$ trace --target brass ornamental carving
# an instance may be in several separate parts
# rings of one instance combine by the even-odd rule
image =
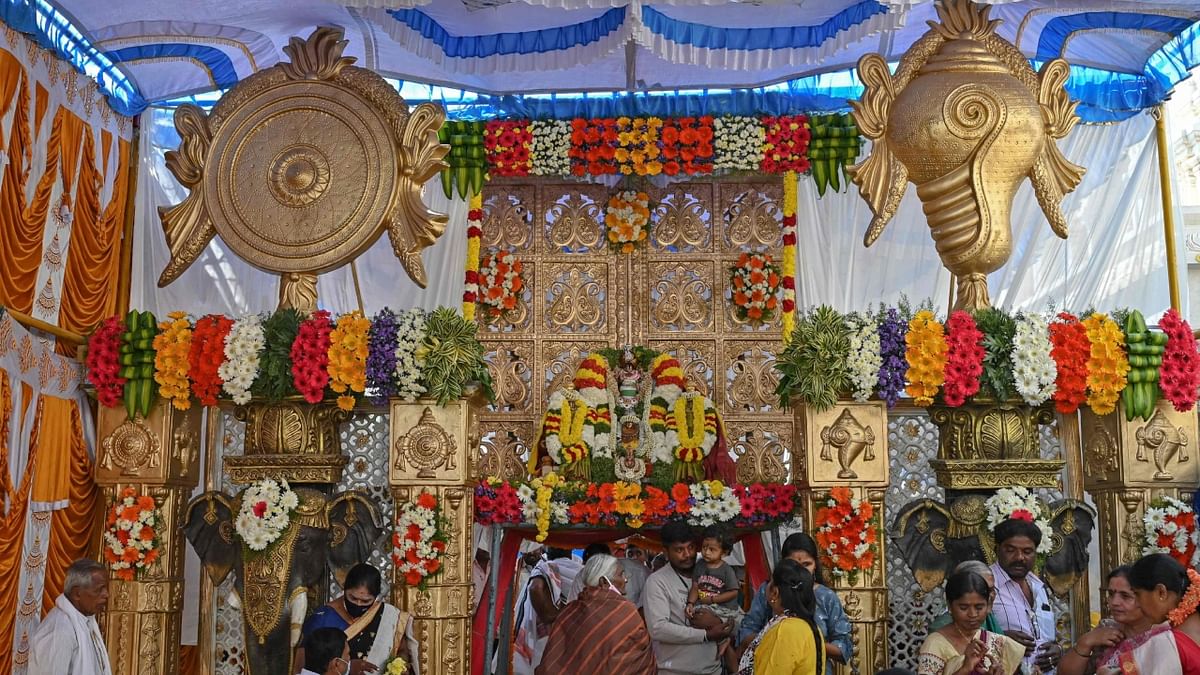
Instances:
[[[341,28],[322,27],[305,40],[294,37],[284,49],[291,60],[248,76],[221,98],[209,115],[194,105],[180,106],[174,119],[182,141],[180,150],[167,153],[167,167],[190,193],[180,204],[159,209],[171,259],[159,278],[160,287],[172,282],[194,262],[211,238],[219,235],[234,253],[263,270],[281,274],[281,305],[310,311],[316,308],[315,275],[344,265],[362,253],[386,230],[395,254],[413,281],[424,288],[427,278],[420,252],[443,234],[447,216],[430,211],[422,202],[421,187],[442,168],[448,148],[436,140],[445,115],[441,108],[427,103],[411,109],[381,75],[350,64],[356,59],[342,55],[346,42]]]
[[[106,469],[119,468],[124,475],[138,476],[143,468],[158,468],[160,461],[160,443],[158,438],[146,425],[144,418],[139,416],[133,419],[125,421],[103,440],[104,458],[101,465]]]
[[[870,427],[862,425],[848,408],[845,408],[832,425],[824,427],[821,432],[822,449],[820,458],[824,461],[832,461],[832,451],[836,450],[840,470],[837,475],[840,479],[858,479],[858,475],[852,468],[855,461],[862,457],[864,461],[874,461],[874,444],[876,439],[874,433]]]
[[[1177,459],[1180,464],[1188,462],[1189,458],[1186,451],[1189,441],[1185,428],[1173,426],[1160,407],[1147,423],[1136,431],[1137,449],[1136,459],[1140,462],[1152,461],[1156,470],[1153,477],[1154,481],[1171,481],[1175,478],[1168,470],[1172,459]]]
[[[447,471],[456,471],[455,458],[454,454],[457,446],[455,440],[437,421],[430,407],[426,405],[417,424],[405,434],[397,438],[395,468],[400,471],[406,471],[406,462],[418,470],[417,478],[434,478],[438,476],[434,470],[444,466]]]

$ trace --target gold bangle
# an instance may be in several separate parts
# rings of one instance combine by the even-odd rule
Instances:
[[[1078,645],[1072,645],[1072,651],[1082,658],[1089,659],[1093,656],[1091,652],[1084,654],[1078,650]]]

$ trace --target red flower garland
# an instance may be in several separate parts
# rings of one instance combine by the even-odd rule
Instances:
[[[301,323],[296,337],[291,347],[292,371],[295,387],[311,405],[319,403],[324,397],[330,378],[327,368],[330,337],[333,327],[329,313],[321,309]]]
[[[809,171],[808,147],[811,137],[807,116],[802,115],[766,117],[762,120],[765,131],[765,141],[763,151],[763,158],[760,166],[762,173],[777,174],[792,171],[803,173]]]
[[[662,173],[672,176],[682,173],[687,175],[710,174],[713,170],[714,151],[712,143],[713,139],[713,119],[711,116],[691,117],[664,119],[661,133],[662,157],[664,161]]]
[[[494,120],[486,123],[484,134],[484,142],[489,168],[489,173],[494,176],[529,176],[532,167],[531,150],[533,138],[529,120],[502,121]]]
[[[1087,364],[1091,351],[1091,345],[1085,327],[1075,316],[1066,312],[1058,314],[1058,320],[1051,322],[1049,326],[1050,337],[1052,345],[1051,356],[1055,362],[1057,370],[1056,390],[1053,396],[1056,410],[1063,414],[1073,414],[1086,400],[1088,368]]]
[[[122,320],[115,316],[104,320],[97,328],[88,341],[86,353],[87,379],[95,388],[99,403],[105,407],[116,407],[120,405],[127,380],[119,375],[120,369],[120,349],[125,326]]]
[[[589,119],[576,118],[571,121],[572,132],[569,152],[572,174],[581,177],[587,175],[597,176],[618,173],[618,167],[615,158],[619,137],[619,131],[615,118]]]
[[[946,363],[943,370],[945,379],[942,393],[945,404],[954,407],[962,406],[966,399],[978,392],[980,385],[980,377],[983,371],[983,362],[986,354],[983,345],[984,335],[978,329],[974,318],[966,311],[958,310],[951,313],[946,324],[948,350]]]
[[[224,361],[225,340],[233,325],[233,321],[223,316],[210,314],[198,320],[193,331],[189,354],[189,377],[192,383],[192,391],[202,406],[215,406],[224,380],[218,375],[218,370]]]
[[[1197,343],[1189,323],[1173,308],[1165,312],[1158,325],[1168,337],[1160,367],[1159,386],[1164,398],[1171,402],[1176,411],[1183,412],[1191,410],[1195,405],[1200,384],[1200,359],[1197,354]]]

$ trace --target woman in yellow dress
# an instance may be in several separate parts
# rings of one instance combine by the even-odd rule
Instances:
[[[918,675],[1013,675],[1020,666],[1026,649],[1014,640],[1004,635],[987,631],[982,628],[990,609],[990,587],[983,577],[971,570],[954,573],[947,582],[946,597],[952,622],[930,634],[921,647],[918,664]]]
[[[784,559],[775,568],[766,594],[774,615],[742,655],[737,675],[818,675],[824,671],[824,641],[814,619],[815,606],[814,581],[810,572],[791,559]]]

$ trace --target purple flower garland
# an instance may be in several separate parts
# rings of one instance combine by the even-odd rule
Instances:
[[[905,358],[907,323],[902,320],[895,308],[890,308],[880,323],[878,329],[882,362],[878,378],[878,395],[886,401],[889,408],[894,407],[905,387],[908,365]]]
[[[395,314],[389,308],[384,308],[375,316],[368,333],[368,355],[365,366],[367,386],[372,402],[380,405],[399,392],[395,374],[397,359],[396,353],[398,330]]]

